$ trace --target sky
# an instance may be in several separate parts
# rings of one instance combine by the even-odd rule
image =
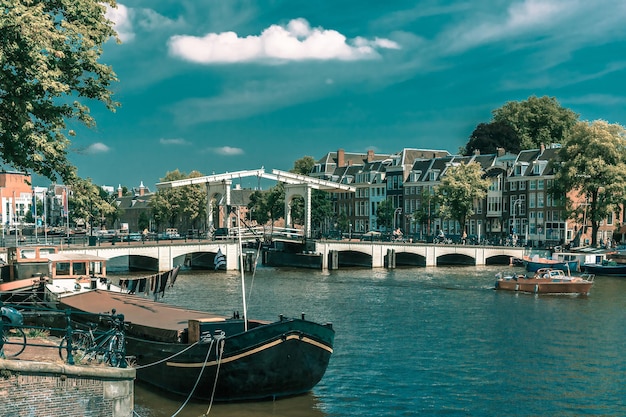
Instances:
[[[579,114],[582,121],[601,119],[626,126],[626,2],[619,0],[401,0],[374,2],[347,0],[288,1],[278,0],[122,0],[106,14],[114,22],[121,42],[107,41],[100,61],[112,66],[120,81],[111,86],[121,107],[113,114],[98,102],[88,103],[98,125],[93,130],[71,125],[79,134],[73,138],[69,158],[78,168],[78,173],[100,185],[135,187],[142,183],[152,190],[168,171],[199,172],[205,175],[261,168],[290,170],[296,160],[308,155],[317,160],[332,151],[394,153],[406,148],[441,149],[457,154],[478,124],[491,122],[492,111],[511,101],[523,101],[534,95],[555,97],[561,105]]]

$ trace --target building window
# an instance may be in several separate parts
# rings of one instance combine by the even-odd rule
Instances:
[[[526,190],[527,186],[526,188],[526,181],[520,181],[519,186],[519,190],[521,191]]]

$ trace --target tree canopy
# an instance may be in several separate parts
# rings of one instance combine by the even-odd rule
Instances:
[[[114,223],[120,216],[119,208],[109,201],[107,192],[100,187],[93,184],[90,178],[83,179],[78,178],[73,181],[70,191],[71,193],[68,200],[69,210],[75,222],[80,219],[96,228],[104,225],[103,221],[107,219]]]
[[[86,103],[95,100],[102,102],[112,112],[119,105],[113,99],[109,87],[117,78],[111,67],[99,62],[103,44],[112,37],[116,37],[112,22],[105,18],[106,5],[115,6],[115,0],[96,1],[92,0],[0,0],[2,15],[0,22],[0,121],[0,159],[17,169],[34,172],[54,180],[59,177],[67,183],[73,181],[77,170],[68,160],[69,138],[76,133],[66,125],[69,120],[75,120],[88,127],[93,127],[95,122]]]
[[[169,227],[173,227],[179,224],[194,228],[206,218],[206,192],[200,184],[195,184],[181,187],[157,190],[150,202],[153,217],[158,227],[165,225]],[[195,178],[203,176],[199,171],[193,171],[188,175],[177,170],[166,173],[161,182],[173,181],[190,178]]]
[[[539,148],[542,144],[563,143],[567,140],[570,130],[578,121],[579,115],[569,109],[562,107],[554,97],[540,97],[532,96],[524,101],[511,101],[506,103],[501,107],[492,111],[493,119],[487,123],[480,123],[471,134],[468,143],[458,151],[464,155],[471,155],[476,149],[483,154],[495,154],[498,148],[503,148],[506,152],[517,153],[522,150]]]
[[[626,146],[626,129],[619,124],[610,124],[604,121],[594,121],[590,122],[580,122],[575,125],[568,140],[559,151],[558,157],[561,163],[557,165],[554,193],[555,197],[572,192],[585,199],[585,204],[572,204],[569,198],[567,202],[570,216],[575,219],[590,221],[592,228],[592,245],[597,245],[597,232],[601,221],[607,217],[610,213],[619,211],[618,205],[623,204],[626,199]]]
[[[493,111],[493,121],[507,124],[511,126],[518,136],[520,149],[538,149],[542,143],[548,145],[552,143],[564,143],[568,136],[570,130],[578,121],[579,115],[572,111],[561,106],[555,97],[541,97],[531,96],[527,100],[518,102],[512,101]]]
[[[497,153],[498,148],[502,148],[511,153],[518,153],[520,150],[520,140],[516,131],[508,122],[502,121],[493,121],[489,123],[480,123],[472,133],[468,142],[460,151],[461,154],[468,156],[473,154],[477,149],[482,154],[492,154]]]
[[[484,178],[481,166],[477,162],[473,162],[466,164],[462,163],[458,165],[452,166],[446,170],[445,174],[440,183],[436,188],[436,192],[439,200],[439,210],[443,218],[450,218],[458,221],[461,227],[461,231],[465,230],[465,226],[468,218],[474,214],[474,208],[475,202],[482,199],[486,196],[490,181]]]

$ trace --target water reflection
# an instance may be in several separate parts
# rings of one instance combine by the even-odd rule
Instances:
[[[208,415],[215,417],[239,417],[243,416],[258,417],[322,417],[326,415],[321,409],[320,401],[314,394],[310,393],[305,395],[273,401],[224,404],[212,404]],[[162,391],[136,382],[135,387],[135,411],[139,417],[171,417],[184,403],[186,399],[171,396]],[[189,401],[177,416],[182,417],[197,417],[205,415],[209,410],[209,403],[205,402]]]

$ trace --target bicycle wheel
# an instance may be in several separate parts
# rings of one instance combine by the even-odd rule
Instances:
[[[110,337],[105,359],[107,363],[111,366],[116,367],[121,367],[125,358],[125,340],[123,334],[115,334]]]
[[[85,360],[85,359],[90,360],[88,354],[92,345],[92,339],[88,333],[80,331],[73,331],[71,337],[71,351],[74,363],[79,363]],[[59,356],[63,361],[67,361],[68,351],[68,343],[67,336],[64,336],[59,345]]]
[[[18,356],[23,352],[26,346],[26,336],[22,329],[18,328],[8,327],[5,325],[3,329],[3,346],[2,350],[5,357],[9,358]]]

